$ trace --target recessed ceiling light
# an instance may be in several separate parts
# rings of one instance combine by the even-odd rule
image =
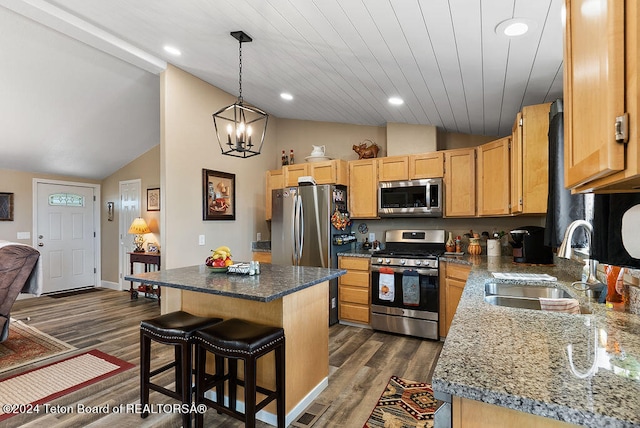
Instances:
[[[280,97],[285,100],[289,101],[293,99],[293,96],[289,93],[284,93],[284,92],[280,94]]]
[[[165,45],[164,48],[165,52],[175,56],[179,56],[181,55],[181,51],[180,50],[176,48],[171,46]]]
[[[497,25],[495,29],[496,34],[501,36],[514,37],[522,36],[531,30],[535,28],[535,22],[531,20],[523,18],[514,18],[512,19],[506,20]]]
[[[389,103],[393,105],[401,105],[404,103],[403,99],[402,99],[398,97],[390,97],[388,100]]]

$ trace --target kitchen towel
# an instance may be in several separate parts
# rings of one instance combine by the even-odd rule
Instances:
[[[640,268],[640,241],[637,237],[638,229],[640,222],[640,193],[630,193],[628,194],[598,194],[594,196],[594,204],[592,258],[601,263],[632,268]]]
[[[420,300],[419,275],[417,271],[413,270],[405,270],[403,273],[402,284],[403,300],[403,304],[407,306],[419,306]]]
[[[540,304],[542,310],[551,311],[561,312],[575,314],[580,314],[580,308],[578,300],[570,298],[539,298]]]
[[[395,280],[394,273],[392,269],[382,267],[384,268],[380,268],[379,283],[379,299],[387,301],[393,301],[395,297]]]

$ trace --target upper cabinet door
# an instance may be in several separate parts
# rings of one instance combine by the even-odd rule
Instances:
[[[378,158],[378,167],[379,181],[396,181],[407,180],[409,177],[409,160],[408,156],[395,156],[391,157],[386,157]]]
[[[624,0],[612,0],[597,2],[590,0],[566,0],[565,59],[564,71],[565,131],[565,187],[573,188],[624,169],[624,145],[615,141],[615,119],[625,113],[625,64],[624,57],[625,53],[624,34],[625,29]]]
[[[417,179],[436,178],[440,178],[444,176],[444,156],[441,150],[440,152],[436,152],[417,154],[413,154],[409,156],[409,180]]]
[[[510,215],[510,147],[511,137],[504,137],[504,138],[477,147],[477,210],[479,216],[487,216]]]
[[[444,150],[445,162],[444,187],[445,189],[445,217],[472,217],[476,215],[476,160],[475,156],[476,152],[476,148],[470,148],[466,149]]]

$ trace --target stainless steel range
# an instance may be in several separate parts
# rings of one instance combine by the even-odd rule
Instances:
[[[387,230],[385,234],[385,249],[374,253],[371,259],[371,325],[373,329],[431,339],[439,339],[438,329],[439,315],[439,280],[438,257],[445,252],[445,230]]]

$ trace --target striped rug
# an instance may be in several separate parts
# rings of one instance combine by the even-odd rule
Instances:
[[[134,367],[135,365],[97,350],[91,351],[13,376],[0,381],[0,403],[17,405],[33,405],[45,403]],[[6,411],[4,405],[0,409],[0,421],[12,416],[15,414]]]

